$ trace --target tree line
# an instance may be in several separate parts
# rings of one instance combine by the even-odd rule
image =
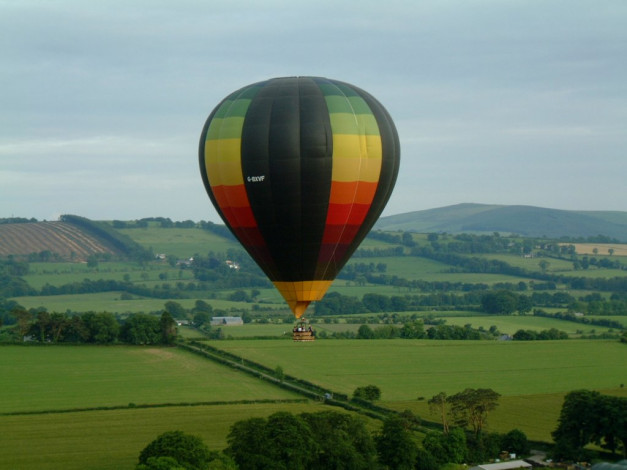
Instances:
[[[121,319],[110,313],[103,312],[99,313],[91,312],[75,315],[40,310],[33,313],[22,309],[18,309],[11,312],[15,319],[13,333],[19,340],[55,343],[66,343],[109,344],[122,343],[138,345],[172,345],[176,342],[177,334],[177,325],[171,314],[165,310],[160,316],[144,314],[133,314]]]
[[[175,466],[191,469],[211,469],[215,468],[248,470],[283,469],[408,469],[435,470],[448,463],[480,463],[496,457],[504,450],[521,455],[528,455],[530,447],[526,436],[522,431],[513,430],[505,434],[485,432],[488,413],[497,407],[499,394],[490,389],[466,389],[449,397],[442,393],[432,398],[429,403],[440,416],[446,417],[442,431],[429,430],[419,446],[413,434],[421,425],[421,419],[409,411],[388,414],[378,431],[369,431],[363,418],[355,415],[333,411],[295,414],[284,412],[277,412],[265,418],[250,418],[233,423],[227,437],[227,447],[219,452],[209,450],[200,438],[175,431],[168,432],[159,436],[140,452],[138,470],[155,470]],[[378,399],[379,394],[365,393],[379,388],[373,386],[355,390],[368,399]]]

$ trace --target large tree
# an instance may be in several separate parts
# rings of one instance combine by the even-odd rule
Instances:
[[[587,444],[594,443],[615,452],[622,450],[623,455],[627,457],[627,398],[602,395],[598,391],[582,390],[569,392],[565,397],[560,414],[557,428],[552,434],[556,443],[555,452],[557,458],[587,458],[589,453],[584,449]]]
[[[448,414],[448,402],[447,395],[444,391],[439,393],[428,400],[428,404],[430,409],[433,413],[437,413],[440,417],[444,433],[449,433]]]
[[[164,311],[160,318],[161,342],[167,345],[171,345],[176,342],[177,332],[177,326],[176,322],[172,316],[168,311]]]
[[[376,468],[376,452],[374,442],[363,421],[346,413],[327,411],[315,413],[305,413],[296,416],[285,412],[276,413],[266,418],[254,418],[234,423],[227,438],[228,446],[225,452],[234,459],[242,470],[247,469],[257,470],[266,469],[294,469],[325,470],[330,468],[359,470]]]
[[[407,422],[401,417],[394,416],[386,418],[384,422],[381,431],[375,438],[379,462],[386,466],[392,470],[408,470],[414,468],[418,454],[418,448],[412,437],[410,432],[407,428]]]
[[[317,446],[312,437],[311,429],[305,421],[287,412],[277,412],[266,419],[260,418],[253,418],[235,423],[232,427],[227,438],[228,446],[225,452],[233,458],[241,469],[261,470],[268,469],[308,469],[314,460],[317,453]]]
[[[519,302],[519,296],[512,292],[505,290],[499,290],[501,291],[486,293],[481,299],[481,307],[486,313],[504,315],[508,315],[513,313],[518,310]]]
[[[171,431],[162,434],[146,446],[141,452],[139,458],[139,468],[147,469],[156,467],[156,459],[167,457],[175,461],[178,466],[188,470],[204,470],[212,459],[212,454],[209,449],[199,437],[179,431]],[[152,458],[150,464],[147,462]],[[145,464],[145,468],[140,466]]]
[[[476,436],[480,434],[487,421],[488,413],[497,407],[500,394],[491,389],[476,389],[468,388],[463,391],[456,394],[450,397],[451,409],[456,425],[464,427],[470,426]]]
[[[339,469],[370,469],[376,467],[376,448],[371,435],[366,428],[363,420],[346,413],[340,413],[333,411],[307,413],[299,415],[308,425],[319,448],[314,460],[308,468],[314,470]]]

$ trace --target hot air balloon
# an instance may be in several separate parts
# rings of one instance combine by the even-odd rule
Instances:
[[[334,279],[375,223],[390,196],[398,173],[400,154],[398,134],[389,113],[372,95],[350,84],[321,77],[288,77],[271,79],[246,86],[227,96],[209,115],[202,132],[199,147],[200,170],[206,191],[223,221],[280,292],[296,317],[301,318],[310,302],[322,299]]]

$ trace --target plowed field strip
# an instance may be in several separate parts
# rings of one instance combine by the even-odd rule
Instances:
[[[0,225],[0,255],[27,255],[44,251],[49,251],[64,257],[68,257],[72,255],[84,258],[94,253],[118,253],[114,248],[92,236],[69,224],[61,222],[38,222],[36,223],[28,223]]]

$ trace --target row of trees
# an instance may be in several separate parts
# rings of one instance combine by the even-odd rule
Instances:
[[[228,446],[220,453],[210,451],[198,437],[177,431],[164,433],[148,445],[140,454],[137,470],[156,470],[165,468],[266,470],[301,469],[407,469],[436,470],[447,463],[481,462],[498,455],[503,448],[521,454],[529,453],[527,438],[521,431],[515,430],[505,435],[485,433],[479,436],[468,434],[461,428],[452,428],[445,432],[431,431],[427,433],[420,447],[416,442],[411,429],[417,424],[407,413],[386,418],[378,432],[369,432],[363,419],[346,413],[325,411],[295,415],[287,412],[274,413],[267,418],[252,418],[234,423],[227,437]]]
[[[506,290],[500,290],[495,292],[474,291],[461,294],[444,293],[423,295],[403,295],[389,296],[381,294],[369,293],[363,295],[360,301],[357,297],[346,296],[336,292],[331,292],[315,305],[317,315],[342,315],[369,312],[374,313],[394,311],[398,312],[419,310],[425,307],[478,308],[486,313],[506,315],[516,312],[523,314],[531,311],[534,305],[531,297]]]
[[[498,331],[491,332],[481,331],[474,329],[469,326],[465,326],[438,324],[425,329],[424,323],[420,320],[406,322],[400,327],[393,325],[384,325],[373,328],[366,324],[361,325],[354,337],[357,339],[392,339],[396,338],[407,339],[432,339],[455,340],[476,340],[483,339],[487,337],[493,337]]]
[[[50,313],[42,309],[34,313],[19,308],[13,312],[16,322],[13,328],[14,333],[19,339],[26,338],[42,342],[63,343],[77,343],[110,344],[120,342],[139,345],[161,344],[170,345],[175,343],[177,336],[177,328],[176,323],[171,314],[165,310],[160,316],[141,314],[133,314],[124,319],[119,319],[111,313],[100,313],[90,312],[79,315],[69,315],[65,313]]]

